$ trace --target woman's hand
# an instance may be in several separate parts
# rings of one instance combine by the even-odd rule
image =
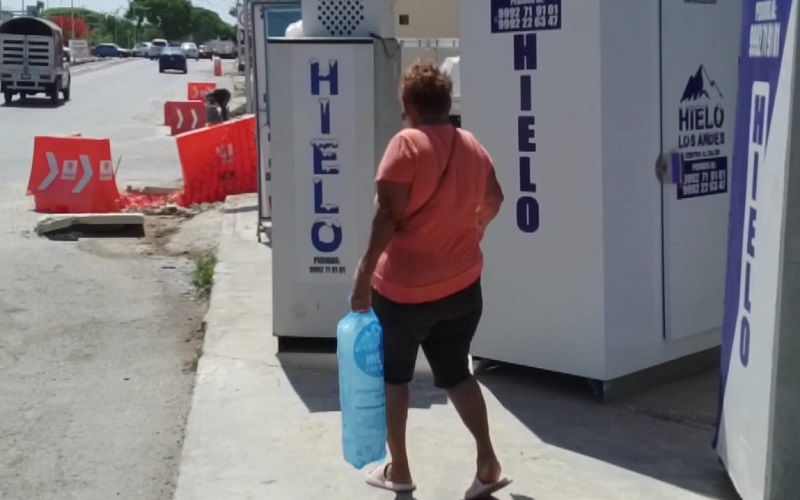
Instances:
[[[351,296],[351,311],[363,313],[370,311],[371,306],[371,277],[364,270],[364,265],[359,265],[355,274]]]

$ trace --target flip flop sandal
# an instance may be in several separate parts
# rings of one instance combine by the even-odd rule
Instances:
[[[376,468],[367,474],[366,480],[367,484],[377,488],[384,489],[398,493],[402,493],[414,491],[417,487],[413,484],[392,482],[388,477],[388,470],[392,463],[388,463]]]
[[[488,497],[494,493],[504,488],[513,482],[510,478],[505,478],[493,483],[484,484],[476,477],[470,487],[465,494],[465,500],[476,500]]]

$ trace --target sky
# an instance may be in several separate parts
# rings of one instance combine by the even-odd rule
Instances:
[[[75,8],[84,7],[91,10],[107,13],[118,13],[121,17],[127,9],[128,4],[127,0],[44,0],[48,8],[75,6]],[[230,24],[234,24],[236,22],[235,18],[231,17],[228,12],[231,7],[235,5],[235,0],[192,0],[192,4],[217,12],[223,21]],[[4,10],[8,9],[19,10],[23,1],[27,4],[34,5],[36,0],[0,0]]]

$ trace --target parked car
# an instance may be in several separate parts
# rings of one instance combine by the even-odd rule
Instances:
[[[199,52],[198,48],[196,44],[192,42],[185,42],[180,46],[187,58],[199,60]]]
[[[199,45],[198,50],[199,58],[204,59],[210,59],[212,58],[212,54],[210,50],[204,45]]]
[[[149,55],[151,45],[150,42],[140,42],[136,44],[132,50],[130,54],[134,57],[148,57]]]
[[[159,72],[163,73],[168,70],[173,70],[180,71],[185,74],[188,72],[188,67],[186,55],[184,53],[179,47],[166,47],[160,52],[159,59]]]
[[[149,55],[150,59],[154,60],[159,59],[160,54],[164,48],[168,46],[167,40],[158,38],[153,40],[152,40],[149,51]]]
[[[97,45],[91,50],[91,54],[96,57],[130,57],[130,51],[121,47],[114,43],[102,43]]]

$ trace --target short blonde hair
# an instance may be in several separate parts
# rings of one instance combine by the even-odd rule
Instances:
[[[419,114],[425,116],[439,116],[449,114],[452,103],[452,81],[450,77],[439,69],[438,65],[435,61],[418,59],[405,70],[400,85],[400,97],[404,104],[413,108]]]

